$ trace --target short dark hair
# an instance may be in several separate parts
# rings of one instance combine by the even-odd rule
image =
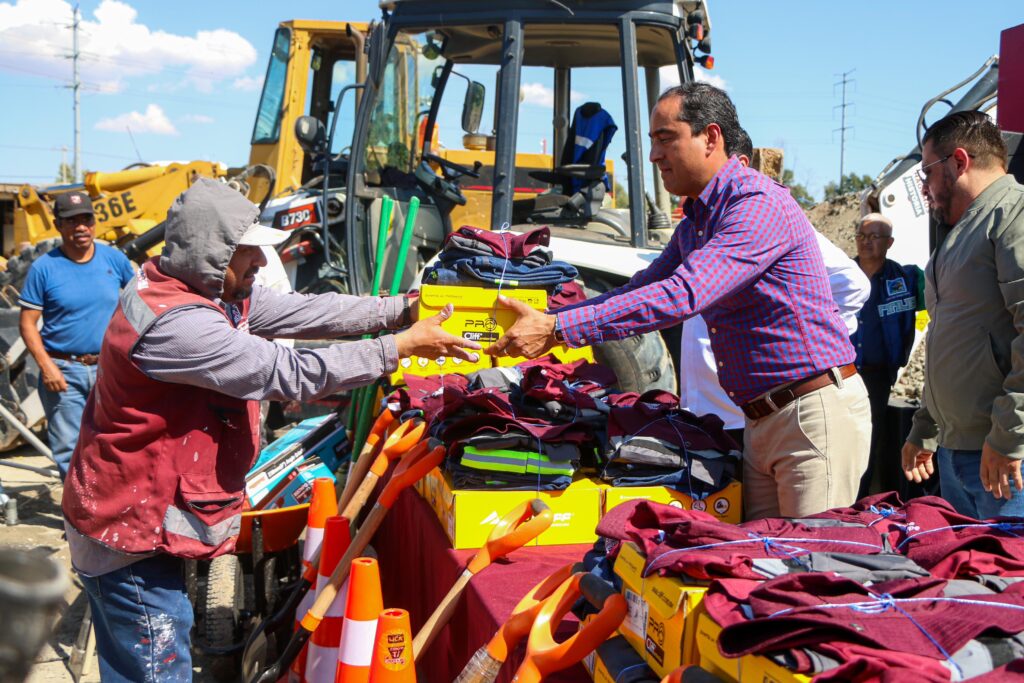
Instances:
[[[718,125],[724,137],[726,154],[731,155],[742,130],[735,107],[728,95],[722,90],[707,83],[692,81],[670,88],[660,95],[658,102],[671,97],[679,97],[682,101],[678,119],[689,124],[694,135],[700,133],[709,125],[713,123]]]
[[[958,147],[966,150],[983,169],[996,165],[1005,170],[1007,166],[1007,150],[1001,134],[997,126],[987,114],[977,111],[961,111],[948,115],[932,124],[927,130],[922,140],[922,146],[930,141],[936,153],[940,156],[950,154]]]
[[[746,156],[748,160],[753,160],[753,144],[749,135],[745,129],[739,127],[737,138],[733,144],[729,145],[727,140],[726,154],[730,156],[734,155],[741,156]]]

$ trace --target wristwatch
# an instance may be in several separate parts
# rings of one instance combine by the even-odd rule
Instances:
[[[555,314],[555,322],[553,334],[555,341],[559,344],[564,345],[565,341],[563,333],[558,316]]]
[[[403,297],[403,307],[400,319],[400,327],[406,327],[410,326],[415,322],[411,319],[412,311],[412,301],[416,298],[408,294]]]

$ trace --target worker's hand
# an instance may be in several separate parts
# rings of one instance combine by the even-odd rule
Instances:
[[[516,322],[506,331],[504,335],[487,349],[487,353],[496,357],[505,355],[516,357],[521,356],[532,359],[541,356],[557,343],[554,336],[556,317],[539,311],[519,300],[498,295],[499,304],[514,311],[518,316]]]
[[[933,452],[917,446],[907,440],[902,449],[902,468],[908,481],[920,483],[926,480],[934,473]]]
[[[480,350],[481,346],[475,342],[455,336],[442,329],[442,323],[452,315],[454,307],[450,303],[436,315],[417,322],[408,329],[395,335],[399,358],[414,356],[430,359],[435,359],[442,356],[449,358],[455,357],[474,362],[479,361],[479,354],[466,350]]]
[[[980,467],[980,476],[983,487],[997,499],[1011,500],[1015,490],[1024,490],[1024,481],[1021,470],[1021,461],[1000,454],[986,442],[983,446]]]
[[[49,391],[56,393],[61,393],[67,390],[67,383],[61,371],[54,363],[50,362],[47,367],[41,368],[42,381],[45,388]]]

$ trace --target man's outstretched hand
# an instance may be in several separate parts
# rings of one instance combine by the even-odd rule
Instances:
[[[480,356],[466,349],[480,351],[481,346],[477,343],[451,334],[442,329],[442,323],[452,315],[454,307],[449,304],[434,316],[420,320],[406,330],[395,335],[396,346],[400,358],[415,356],[432,360],[442,356],[450,358],[456,357],[475,363]]]
[[[556,317],[536,310],[520,300],[499,296],[498,300],[499,304],[514,311],[518,316],[516,322],[506,331],[504,335],[487,349],[488,354],[497,357],[506,355],[516,357],[520,356],[532,359],[540,356],[557,344],[554,335]]]

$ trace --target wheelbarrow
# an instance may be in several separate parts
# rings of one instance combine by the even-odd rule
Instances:
[[[275,612],[283,597],[300,578],[302,569],[298,541],[307,524],[309,502],[303,504],[269,510],[252,510],[243,512],[240,531],[234,554],[222,555],[209,562],[188,562],[186,578],[196,614],[196,630],[193,643],[195,649],[209,658],[209,670],[216,680],[237,680],[243,650],[248,633],[256,623],[267,618]],[[281,633],[267,633],[268,638],[285,638],[291,635],[287,624]]]

